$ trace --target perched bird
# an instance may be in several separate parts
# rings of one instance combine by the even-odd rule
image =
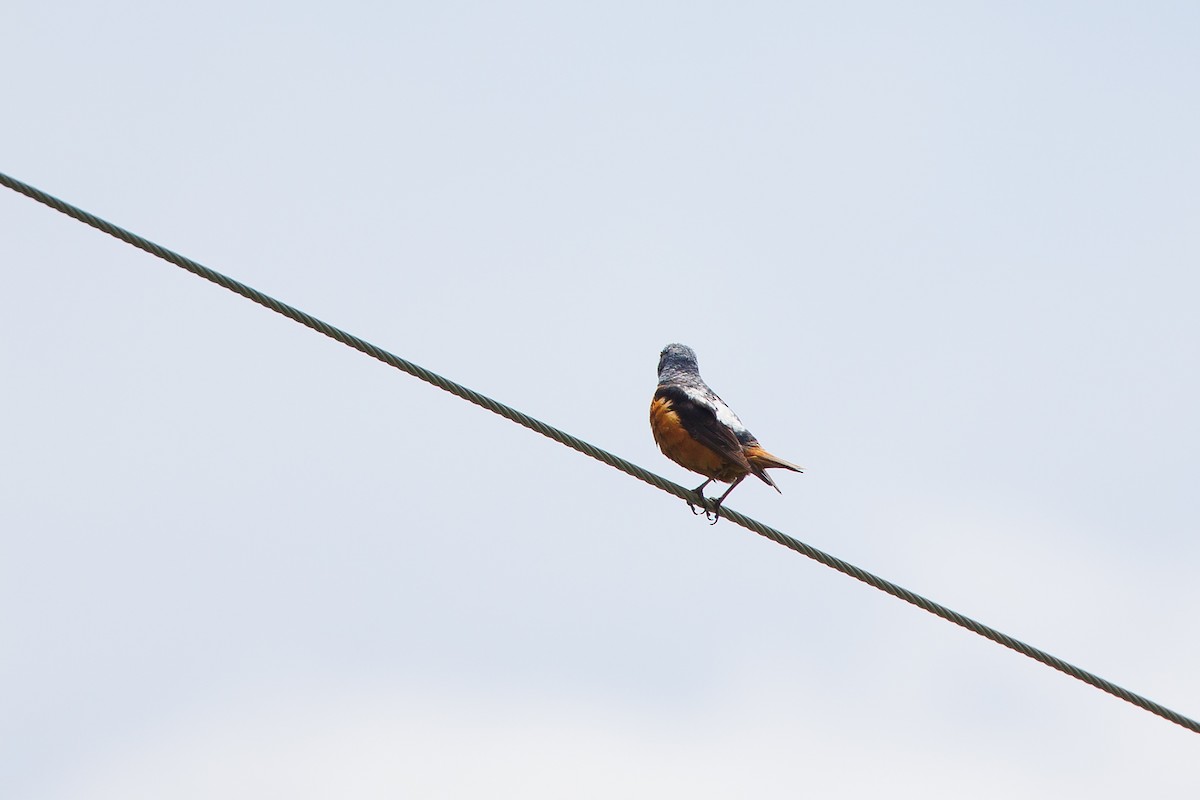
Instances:
[[[747,475],[752,474],[780,492],[766,470],[775,467],[803,473],[803,468],[775,456],[764,450],[734,412],[707,385],[700,376],[695,352],[690,347],[680,344],[669,344],[661,352],[658,368],[658,384],[650,409],[650,423],[655,440],[663,454],[683,467],[708,478],[695,491],[704,507],[703,489],[713,480],[732,484],[715,502],[713,524],[719,519],[721,503]],[[687,504],[696,513],[691,501]]]

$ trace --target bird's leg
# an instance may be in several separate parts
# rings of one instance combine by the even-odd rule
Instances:
[[[745,479],[746,475],[743,475],[734,480],[731,485],[720,497],[715,500],[712,522],[711,524],[716,524],[720,517],[720,511],[722,503],[731,492]]]
[[[710,478],[707,480],[694,490],[694,492],[699,498],[699,503],[702,508],[706,507],[705,500],[703,493],[703,489],[714,479]],[[694,515],[699,514],[696,510],[695,505],[691,500],[687,500],[688,507]],[[708,511],[705,509],[706,516],[708,516]]]

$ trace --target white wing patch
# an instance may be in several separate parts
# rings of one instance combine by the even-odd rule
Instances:
[[[688,397],[698,404],[711,409],[717,417],[718,421],[730,428],[736,433],[750,433],[737,416],[715,393],[705,392],[695,387],[685,386],[683,388]]]

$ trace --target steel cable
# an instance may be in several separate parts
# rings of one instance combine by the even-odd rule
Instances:
[[[519,411],[395,355],[263,293],[0,172],[0,184],[157,257],[167,261],[378,360],[558,442],[684,500],[696,502],[696,494],[641,467]],[[1200,733],[1199,722],[957,612],[724,506],[720,516],[794,551],[893,596],[1196,733]]]

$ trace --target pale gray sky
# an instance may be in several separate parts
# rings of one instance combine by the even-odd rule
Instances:
[[[265,4],[215,2],[197,6],[13,2],[4,8],[2,170],[681,483],[700,483],[657,453],[646,420],[659,348],[673,340],[693,345],[707,378],[769,449],[811,471],[738,489],[731,506],[1193,717],[1200,714],[1196,506],[1200,343],[1200,8],[1191,3],[613,3]],[[709,528],[679,501],[384,366],[6,190],[0,193],[0,366],[5,378],[0,507],[0,796],[22,800],[301,797],[1167,797],[1200,791],[1196,736],[725,523]]]

